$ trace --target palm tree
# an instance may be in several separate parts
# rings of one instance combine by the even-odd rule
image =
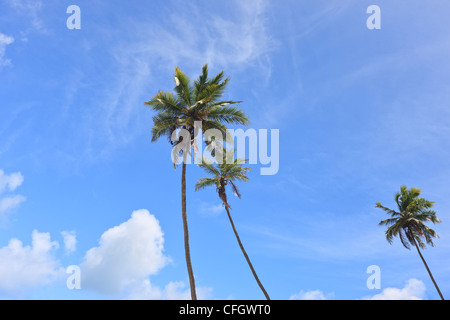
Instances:
[[[427,244],[434,246],[432,238],[439,237],[434,230],[425,225],[425,222],[439,223],[442,221],[436,216],[436,212],[432,210],[434,203],[424,198],[420,197],[421,189],[412,187],[409,191],[406,186],[401,186],[400,191],[394,195],[398,208],[398,212],[383,206],[378,201],[375,207],[383,210],[392,217],[381,221],[378,225],[388,227],[385,233],[387,241],[391,244],[394,236],[398,236],[401,242],[405,248],[410,249],[410,244],[415,246],[429,274],[431,279],[439,294],[443,301],[445,299],[436,283],[428,266],[420,251],[419,247],[423,249],[427,247],[422,240],[424,238]]]
[[[225,163],[213,165],[206,159],[204,159],[202,164],[198,165],[213,177],[209,178],[202,178],[195,184],[196,191],[203,189],[209,186],[216,186],[216,190],[226,210],[228,217],[237,240],[241,250],[252,272],[255,279],[267,300],[271,300],[259,279],[247,254],[243,246],[229,211],[231,208],[227,200],[226,187],[229,183],[232,190],[237,197],[241,198],[241,194],[234,182],[236,180],[245,182],[249,180],[247,173],[251,169],[248,167],[242,167],[242,164],[246,161],[241,159],[236,159],[231,163]]]
[[[189,152],[180,152],[183,157],[181,190],[182,206],[182,215],[184,235],[184,241],[186,261],[190,284],[191,298],[196,301],[195,283],[190,255],[189,238],[186,207],[186,162],[192,146],[196,147],[195,141],[198,133],[194,131],[194,122],[202,121],[202,130],[217,129],[226,134],[226,124],[249,124],[248,116],[235,106],[241,101],[220,101],[224,93],[230,78],[224,79],[224,71],[220,72],[213,78],[208,78],[208,67],[206,63],[202,69],[202,73],[197,80],[192,83],[188,77],[176,66],[175,71],[175,93],[159,91],[152,99],[144,103],[158,113],[153,117],[152,142],[158,141],[161,136],[166,136],[172,145],[184,143],[181,138],[177,142],[172,142],[172,135],[180,129],[186,129],[191,135],[191,140],[188,146]]]

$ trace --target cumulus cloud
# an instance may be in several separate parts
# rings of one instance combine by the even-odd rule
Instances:
[[[74,231],[62,231],[61,234],[63,237],[64,245],[66,253],[71,253],[75,251],[76,249],[77,240],[76,237],[76,232]]]
[[[104,295],[128,299],[190,299],[190,289],[184,282],[176,281],[171,281],[163,287],[152,285],[150,278],[167,265],[171,260],[164,252],[164,235],[157,219],[145,209],[134,211],[128,220],[107,230],[101,235],[98,246],[92,248],[87,251],[80,266],[81,274],[81,287],[88,290],[92,290]],[[57,253],[60,246],[57,241],[52,241],[49,233],[42,233],[35,230],[32,234],[31,246],[24,245],[19,239],[14,238],[9,241],[8,245],[0,248],[0,296],[20,297],[27,296],[35,289],[62,283],[67,276],[65,270]],[[76,250],[77,239],[75,231],[61,231],[64,243],[65,252],[70,253]],[[212,295],[212,289],[207,287],[197,287],[197,294],[200,299],[209,299]]]
[[[102,234],[98,246],[88,250],[81,265],[82,287],[106,295],[133,300],[149,299],[164,300],[187,300],[191,298],[189,288],[184,282],[176,281],[171,281],[163,287],[156,286],[151,283],[150,276],[154,276],[172,260],[164,254],[164,235],[158,220],[148,210],[142,209],[133,212],[130,219],[117,226],[109,229]],[[199,299],[209,299],[212,295],[212,288],[206,287],[197,287],[197,294]]]
[[[94,290],[103,294],[112,295],[118,295],[136,284],[146,280],[150,275],[154,275],[166,265],[170,260],[163,252],[164,236],[158,220],[146,210],[138,210],[133,212],[129,220],[104,232],[101,237],[98,246],[88,250],[81,265],[83,287]]]
[[[364,297],[363,300],[422,300],[425,296],[426,287],[422,281],[412,278],[407,281],[405,287],[401,289],[395,288],[386,288],[382,290],[382,292],[373,296]]]
[[[23,183],[24,179],[23,175],[20,172],[8,174],[5,174],[3,170],[1,168],[0,170],[0,194],[4,192],[7,188],[9,191],[13,191]],[[0,44],[1,42],[1,33],[0,35]]]
[[[11,239],[7,246],[0,248],[0,292],[12,296],[19,296],[36,287],[52,283],[64,272],[61,268],[59,260],[55,257],[54,252],[59,246],[57,242],[51,240],[49,233],[41,233],[34,229],[31,236],[32,240],[31,246],[24,246],[22,242],[15,238]]]
[[[298,294],[294,294],[290,296],[289,300],[327,300],[327,298],[329,298],[333,296],[333,294],[329,294],[325,295],[321,290],[313,290],[307,291],[301,290]]]

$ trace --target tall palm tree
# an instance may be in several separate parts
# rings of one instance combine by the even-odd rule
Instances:
[[[226,187],[229,183],[233,192],[237,197],[241,198],[241,194],[234,182],[236,180],[245,182],[249,180],[247,173],[251,169],[248,167],[243,167],[242,165],[246,161],[241,159],[236,159],[231,163],[225,163],[213,165],[206,159],[204,159],[202,164],[198,165],[213,177],[209,178],[203,178],[198,181],[195,186],[197,191],[210,186],[215,186],[219,196],[222,201],[227,213],[228,217],[237,240],[241,250],[252,272],[255,279],[267,300],[271,300],[269,296],[259,279],[249,258],[244,248],[234,224],[233,220],[230,214],[231,207],[227,200]]]
[[[197,300],[194,276],[190,256],[189,237],[186,207],[186,163],[192,146],[196,146],[195,142],[197,133],[194,129],[194,122],[202,121],[202,130],[217,129],[226,134],[226,124],[249,124],[248,116],[235,106],[241,101],[220,101],[223,95],[230,78],[224,78],[224,71],[220,72],[213,78],[208,78],[208,67],[206,63],[202,69],[202,74],[192,83],[188,77],[176,66],[175,71],[175,93],[159,91],[150,101],[144,103],[158,113],[153,117],[152,142],[158,141],[161,136],[166,136],[173,146],[188,141],[182,141],[182,137],[177,141],[172,141],[172,135],[181,128],[190,132],[191,140],[188,146],[189,152],[180,151],[183,158],[181,190],[182,206],[182,215],[184,235],[184,241],[186,261],[190,284],[191,296],[193,300]]]
[[[434,230],[425,225],[425,222],[439,223],[442,221],[436,216],[436,212],[432,210],[434,203],[424,198],[420,197],[421,189],[412,187],[408,190],[406,186],[401,186],[400,191],[394,195],[398,208],[398,212],[383,206],[378,201],[375,207],[381,209],[392,217],[381,221],[378,225],[388,227],[385,233],[387,241],[392,244],[393,236],[398,236],[401,242],[405,248],[410,249],[410,245],[414,245],[418,252],[441,299],[445,300],[424,258],[421,253],[419,247],[423,249],[427,247],[422,240],[424,238],[427,244],[434,246],[432,238],[439,237]]]

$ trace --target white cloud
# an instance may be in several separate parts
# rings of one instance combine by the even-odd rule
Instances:
[[[17,207],[23,202],[27,199],[24,196],[20,195],[16,195],[14,196],[0,198],[0,216],[1,216],[8,211],[13,209]]]
[[[6,47],[14,42],[14,38],[10,36],[8,36],[2,33],[0,33],[0,69],[2,66],[6,66],[11,64],[11,62],[9,59],[5,59],[4,57],[5,55]]]
[[[335,294],[329,294],[325,295],[321,290],[313,290],[307,291],[301,290],[298,294],[294,294],[290,296],[289,300],[326,300],[334,295]]]
[[[158,220],[146,210],[138,210],[133,212],[130,219],[104,232],[100,238],[99,245],[87,251],[83,261],[80,265],[81,275],[81,285],[83,289],[92,290],[105,295],[133,299],[190,299],[190,288],[183,282],[171,281],[163,287],[153,286],[149,278],[165,267],[170,260],[163,252],[164,237]],[[11,239],[7,246],[0,248],[0,296],[17,297],[28,297],[32,291],[40,287],[50,287],[56,284],[61,285],[67,277],[64,266],[62,267],[60,258],[56,254],[60,244],[56,241],[51,241],[50,233],[41,233],[35,230],[32,233],[32,242],[30,246],[26,246],[19,240],[15,238]],[[64,246],[67,254],[75,250],[77,241],[75,231],[63,231]],[[200,299],[210,299],[212,295],[212,288],[206,287],[197,287],[197,294]]]
[[[199,209],[201,214],[205,216],[217,216],[221,214],[223,212],[225,212],[225,209],[223,205],[222,204],[218,204],[214,205],[203,202],[201,202],[200,207]]]
[[[19,172],[9,174],[5,174],[4,171],[0,169],[0,196],[6,191],[13,191],[17,188],[22,185],[24,179],[23,175]],[[27,199],[21,195],[9,195],[0,197],[0,217],[5,218],[5,213],[17,207]]]
[[[76,249],[77,240],[76,237],[76,232],[74,231],[62,231],[61,234],[63,237],[64,244],[66,253],[71,253],[75,251]]]
[[[19,172],[10,174],[9,175],[5,174],[3,170],[1,168],[0,171],[0,194],[3,193],[7,188],[9,191],[13,191],[23,183],[24,179],[23,175]]]
[[[57,242],[51,241],[49,233],[41,233],[36,230],[32,231],[32,242],[31,246],[24,246],[22,242],[15,238],[11,239],[7,246],[0,248],[0,292],[9,295],[16,296],[25,294],[27,290],[52,283],[62,274],[62,270],[60,266],[59,260],[55,258],[54,252],[59,246]]]
[[[382,292],[373,296],[364,297],[363,300],[422,300],[425,296],[426,287],[422,281],[413,278],[408,280],[404,288],[400,289],[396,288],[386,288],[382,290]]]
[[[163,252],[163,246],[164,242],[163,233],[157,219],[146,210],[138,210],[133,212],[131,218],[127,221],[104,232],[101,237],[99,246],[93,248],[88,250],[81,265],[82,282],[84,288],[91,289],[106,295],[118,295],[145,280],[151,275],[155,274],[165,266],[170,260]]]
[[[171,281],[162,288],[151,283],[150,277],[165,267],[170,260],[164,253],[164,242],[163,233],[157,219],[146,210],[142,209],[133,212],[131,218],[125,222],[104,232],[101,237],[99,246],[88,250],[81,265],[82,287],[88,289],[93,290],[105,295],[121,297],[132,300],[144,299],[169,300],[187,300],[191,298],[189,289],[184,282],[176,281]],[[206,287],[196,287],[198,299],[209,299],[212,295],[212,288]]]
[[[146,280],[141,281],[139,285],[135,286],[132,291],[126,299],[135,300],[191,300],[190,288],[186,288],[185,282],[170,282],[162,289],[156,286],[152,286],[152,285],[149,279],[144,279]],[[212,288],[206,287],[196,287],[197,298],[200,300],[204,300],[212,298]]]

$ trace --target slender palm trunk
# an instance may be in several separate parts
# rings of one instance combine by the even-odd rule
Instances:
[[[442,300],[445,300],[437,284],[434,279],[430,270],[425,260],[422,255],[416,242],[414,238],[413,237],[413,241],[418,252],[429,274],[432,281],[438,292],[438,293]]]
[[[187,268],[189,277],[190,285],[191,296],[192,300],[197,300],[196,292],[195,287],[195,281],[191,261],[190,255],[189,236],[188,225],[187,221],[186,200],[186,153],[185,151],[183,156],[182,175],[182,216],[184,232],[184,238],[185,252]]]
[[[268,294],[264,288],[257,275],[247,254],[243,246],[231,216],[229,210],[228,206],[225,205],[226,210],[231,224],[235,235],[242,252],[243,253],[252,272],[254,277],[265,296],[267,300],[271,300]]]

